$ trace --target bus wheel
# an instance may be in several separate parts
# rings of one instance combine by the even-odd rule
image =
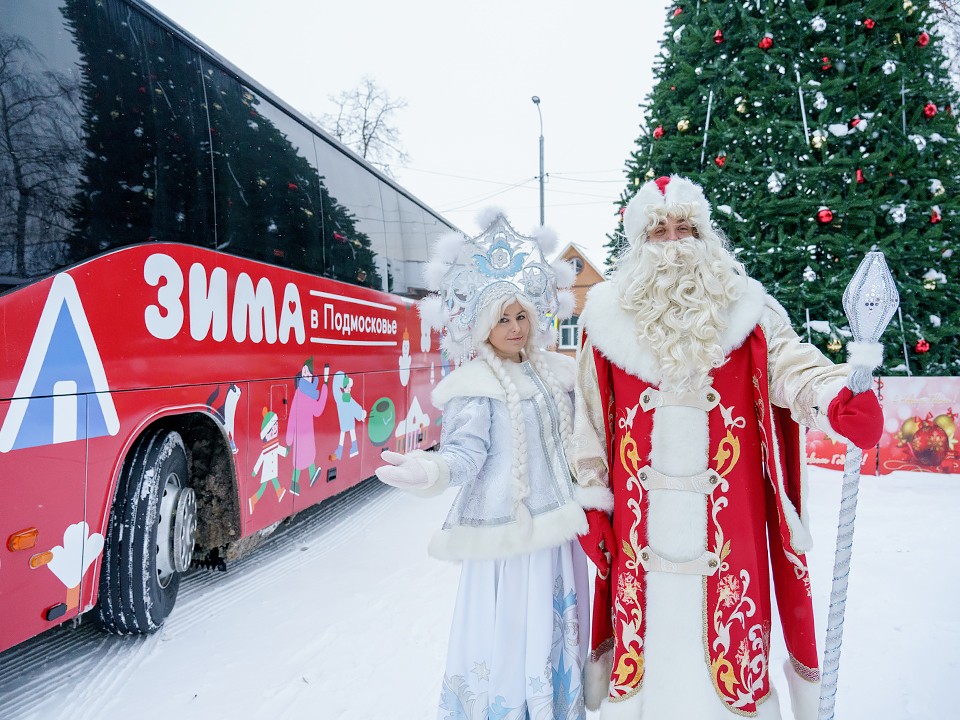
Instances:
[[[158,429],[145,434],[134,446],[125,462],[109,524],[100,579],[99,619],[103,629],[120,634],[138,634],[156,631],[173,608],[182,575],[190,565],[197,528],[196,494],[188,484],[188,471],[186,451],[180,433]]]

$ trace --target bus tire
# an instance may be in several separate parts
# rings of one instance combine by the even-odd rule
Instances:
[[[119,634],[141,634],[154,632],[159,628],[174,606],[182,574],[188,569],[196,536],[197,520],[195,494],[189,483],[187,456],[181,434],[165,429],[154,429],[144,434],[134,445],[124,464],[109,524],[100,576],[98,614],[101,628]]]

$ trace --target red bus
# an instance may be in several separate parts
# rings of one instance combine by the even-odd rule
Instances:
[[[176,25],[139,0],[35,0],[0,5],[0,546],[0,651],[91,609],[105,629],[122,634],[157,630],[174,605],[181,576],[195,563],[221,566],[258,543],[285,518],[371,476],[383,447],[403,450],[437,441],[437,419],[428,393],[448,368],[428,328],[421,327],[414,303],[430,240],[451,227],[435,213]]]

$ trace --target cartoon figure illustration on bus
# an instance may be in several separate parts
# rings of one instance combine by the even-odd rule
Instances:
[[[278,501],[282,500],[286,491],[279,484],[279,457],[287,457],[288,449],[279,442],[279,422],[277,414],[264,407],[262,412],[263,418],[260,433],[260,437],[263,442],[263,447],[254,467],[252,475],[256,477],[261,471],[261,479],[260,486],[257,492],[249,497],[249,509],[252,516],[256,504],[265,492],[268,483],[272,484],[276,492]]]
[[[408,330],[404,329],[402,339],[401,354],[399,358],[399,374],[401,385],[405,387],[409,384],[411,363],[412,359],[410,353],[410,342]]]
[[[338,414],[340,428],[339,443],[335,453],[330,456],[331,461],[339,461],[343,453],[345,436],[349,434],[351,442],[349,457],[356,457],[359,452],[356,436],[355,427],[356,422],[365,420],[366,412],[351,394],[354,381],[344,371],[339,371],[334,375],[333,386],[333,392]]]
[[[86,522],[82,521],[66,528],[63,537],[63,544],[56,546],[36,556],[36,565],[31,559],[31,566],[38,567],[45,565],[66,587],[65,613],[79,607],[80,587],[82,577],[90,566],[102,552],[104,545],[104,537],[99,533],[89,533],[89,527]]]
[[[396,439],[396,451],[403,453],[419,448],[426,439],[426,434],[430,424],[430,416],[423,411],[418,399],[415,395],[411,400],[408,412],[404,420],[398,422],[394,435]]]
[[[316,465],[316,449],[314,419],[321,415],[327,403],[328,395],[329,365],[325,363],[322,381],[314,372],[314,358],[310,357],[305,362],[295,379],[295,388],[285,436],[286,445],[293,450],[293,467],[290,491],[294,496],[299,496],[300,492],[299,478],[302,471],[307,470],[307,480],[310,487],[314,485],[321,469]]]
[[[207,404],[216,415],[223,423],[227,433],[232,453],[237,454],[238,448],[235,442],[235,424],[236,408],[241,395],[240,387],[231,383],[225,394],[223,400],[219,405],[215,405],[220,396],[220,387],[216,388],[207,400]]]

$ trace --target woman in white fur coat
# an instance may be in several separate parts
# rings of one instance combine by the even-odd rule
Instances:
[[[528,239],[518,236],[500,215],[480,238],[448,251],[448,261],[434,268],[443,302],[440,320],[448,354],[475,355],[436,385],[431,401],[444,412],[439,451],[382,454],[387,464],[376,471],[381,481],[423,496],[432,496],[452,485],[460,489],[444,524],[431,541],[429,551],[433,557],[463,562],[439,706],[439,719],[584,720],[585,714],[582,679],[588,640],[588,585],[586,561],[576,537],[587,529],[585,514],[576,497],[564,449],[572,432],[572,394],[576,371],[573,359],[539,350],[551,312],[557,312],[555,269],[542,262],[542,251]]]

